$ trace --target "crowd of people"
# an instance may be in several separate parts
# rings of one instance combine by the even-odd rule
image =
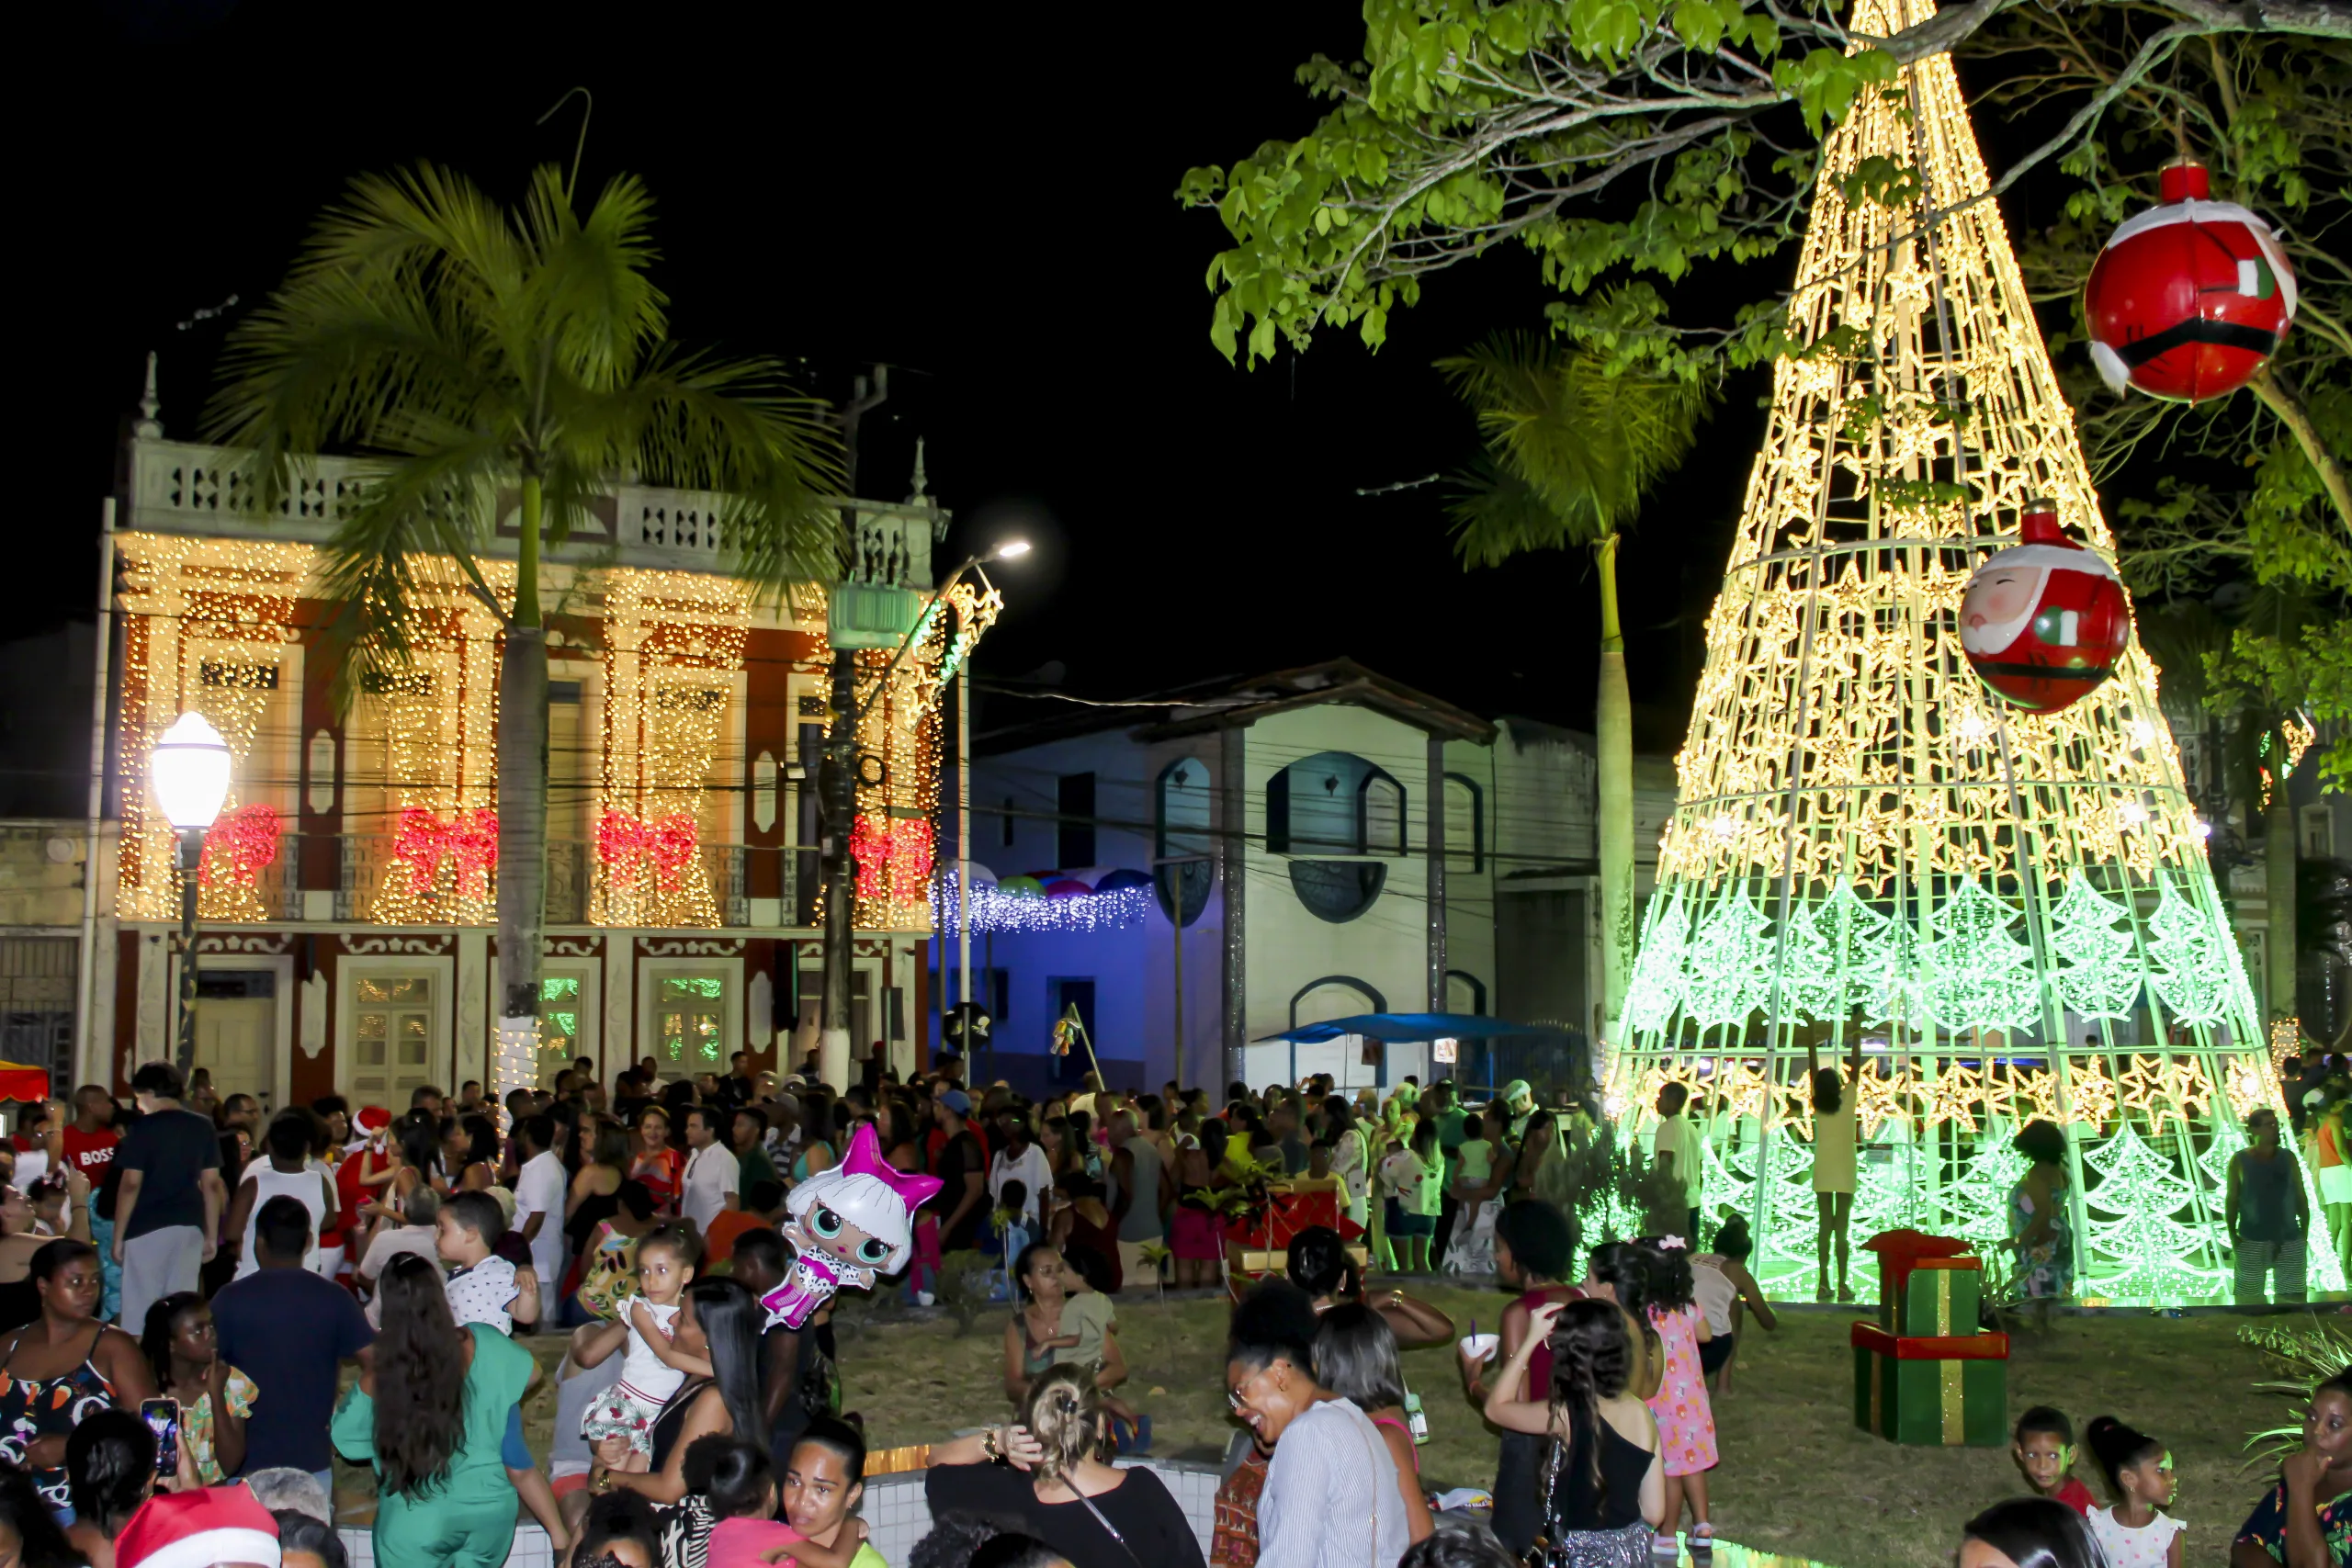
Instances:
[[[375,1472],[374,1557],[384,1564],[502,1564],[525,1514],[580,1568],[888,1567],[858,1518],[867,1450],[854,1416],[842,1416],[829,1310],[791,1329],[759,1306],[792,1269],[786,1195],[834,1166],[865,1126],[895,1168],[935,1175],[899,1290],[925,1303],[981,1265],[1006,1293],[1002,1419],[947,1410],[923,1480],[934,1523],[910,1568],[1215,1563],[1235,1568],[1562,1568],[1647,1562],[1658,1548],[1711,1542],[1715,1416],[1746,1325],[1776,1326],[1736,1219],[1702,1237],[1699,1134],[1668,1085],[1653,1159],[1668,1191],[1644,1237],[1580,1237],[1560,1185],[1596,1123],[1591,1106],[1544,1107],[1524,1082],[1472,1105],[1446,1080],[1351,1096],[1330,1084],[1120,1093],[1094,1079],[1045,1102],[963,1082],[960,1061],[901,1084],[876,1058],[844,1091],[736,1057],[729,1074],[663,1074],[650,1058],[603,1085],[585,1061],[493,1105],[476,1084],[417,1089],[399,1111],[329,1098],[276,1112],[160,1062],[137,1069],[127,1105],[98,1086],[26,1111],[0,1162],[0,1562],[164,1568],[215,1562],[339,1565],[333,1456]],[[1280,1273],[1235,1292],[1224,1381],[1237,1431],[1207,1547],[1153,1471],[1110,1461],[1150,1450],[1150,1414],[1132,1404],[1115,1303],[1124,1290],[1226,1284],[1225,1215],[1274,1182],[1289,1194],[1328,1193],[1330,1220],[1291,1235]],[[2109,1504],[2081,1484],[2067,1418],[2039,1407],[2018,1424],[2015,1460],[2033,1494],[1972,1520],[1960,1562],[2120,1568],[2183,1561],[2164,1444],[2109,1416],[2083,1432]],[[2352,1532],[2352,1379],[2315,1390],[2304,1441],[2233,1542],[2234,1565],[2340,1563]],[[1497,1438],[1491,1506],[1449,1511],[1419,1473],[1424,1397],[1406,1384],[1403,1350],[1455,1344],[1462,1394]],[[1498,1281],[1506,1294],[1488,1335],[1392,1286],[1367,1288],[1375,1277],[1451,1269]],[[528,1337],[562,1335],[552,1451],[543,1464],[523,1439],[522,1404],[544,1382]],[[1825,1173],[1820,1294],[1849,1293],[1835,1159]],[[2030,1127],[2018,1245],[2046,1243],[2029,1222],[2064,1210]],[[2266,1169],[2232,1170],[2232,1224],[2282,1203]],[[1825,1067],[1812,1085],[1816,1113],[1835,1119],[1853,1082]],[[2275,1122],[2241,1159],[2280,1159]]]

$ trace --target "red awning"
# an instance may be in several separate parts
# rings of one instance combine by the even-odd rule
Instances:
[[[0,1102],[11,1101],[36,1102],[48,1099],[51,1092],[49,1076],[44,1068],[0,1061]]]

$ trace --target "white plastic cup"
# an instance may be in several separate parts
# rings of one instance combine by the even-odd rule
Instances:
[[[1459,1342],[1460,1353],[1470,1361],[1482,1363],[1495,1357],[1499,1348],[1499,1335],[1491,1333],[1466,1336]]]

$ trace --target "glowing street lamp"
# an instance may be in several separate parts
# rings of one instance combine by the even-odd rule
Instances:
[[[824,777],[836,783],[820,793],[824,823],[827,899],[823,947],[827,1010],[820,1038],[820,1077],[826,1081],[841,1081],[847,1069],[849,1041],[846,1029],[833,1024],[833,1007],[847,1005],[852,920],[848,901],[851,884],[849,786],[843,782],[854,775],[857,740],[870,709],[889,690],[898,670],[949,601],[949,595],[967,573],[977,572],[982,584],[990,588],[984,565],[1024,556],[1032,547],[1028,541],[1015,536],[966,559],[939,585],[923,612],[899,641],[879,682],[826,741]],[[968,850],[965,843],[968,827],[968,752],[958,739],[959,952],[964,1000],[969,1001]],[[956,671],[959,739],[968,714],[968,649]]]
[[[196,948],[199,872],[205,835],[219,816],[231,784],[232,757],[228,746],[214,726],[198,712],[182,714],[150,750],[151,785],[156,801],[177,833],[182,899],[180,942],[182,964],[177,1021],[176,1061],[183,1076],[193,1067],[198,964]]]

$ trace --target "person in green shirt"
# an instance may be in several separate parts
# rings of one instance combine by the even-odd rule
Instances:
[[[774,1164],[765,1148],[768,1122],[765,1111],[756,1106],[743,1106],[735,1111],[732,1121],[732,1145],[739,1162],[740,1190],[747,1194],[763,1181],[780,1182]]]
[[[456,1325],[439,1269],[432,1260],[412,1254],[397,1257],[379,1276],[382,1319],[370,1364],[333,1416],[329,1437],[345,1459],[375,1465],[379,1498],[372,1533],[375,1560],[380,1562],[451,1564],[458,1568],[496,1568],[509,1558],[519,1501],[501,1452],[509,1417],[524,1394],[534,1367],[531,1353],[487,1324]],[[375,1396],[378,1386],[401,1391],[398,1400],[380,1406]],[[559,1559],[568,1551],[568,1540],[552,1541]]]

